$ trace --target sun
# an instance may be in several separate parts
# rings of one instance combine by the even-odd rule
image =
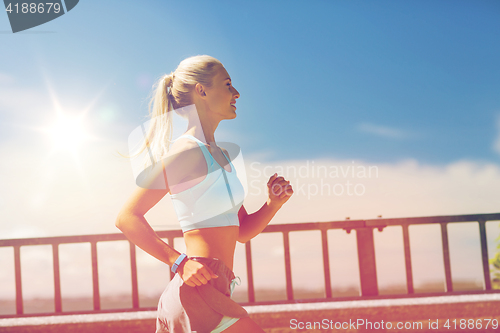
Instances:
[[[77,148],[85,141],[89,138],[84,125],[83,117],[78,117],[66,115],[60,113],[54,123],[45,130],[50,136],[54,150],[74,151]]]

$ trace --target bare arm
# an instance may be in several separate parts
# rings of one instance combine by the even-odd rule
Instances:
[[[269,197],[262,207],[254,213],[248,214],[243,205],[238,214],[240,225],[238,240],[240,243],[244,243],[255,237],[264,230],[276,213],[291,196],[293,194],[293,190],[291,186],[283,177],[279,177],[275,174],[270,179],[267,185],[268,187]]]
[[[164,242],[154,231],[146,220],[144,215],[153,207],[176,185],[181,182],[182,178],[194,174],[194,168],[199,162],[201,151],[197,152],[193,148],[199,146],[194,142],[183,142],[183,145],[174,145],[171,149],[169,156],[148,168],[143,173],[144,175],[141,180],[140,185],[132,194],[121,210],[116,220],[116,225],[125,235],[128,239],[149,254],[172,267],[180,253]]]
[[[163,241],[154,231],[146,220],[144,215],[164,197],[170,190],[166,180],[164,178],[165,189],[149,189],[138,187],[132,194],[121,210],[116,220],[115,224],[125,235],[129,240],[149,254],[170,266],[174,264],[180,253]],[[177,271],[184,282],[188,285],[193,287],[199,285],[205,284],[212,278],[218,277],[208,267],[196,261],[187,259],[178,267]],[[172,160],[167,162],[167,167],[158,168],[155,170],[158,177],[163,177],[167,173],[163,171],[170,168]],[[192,170],[187,165],[180,164],[177,159],[176,168],[185,172],[185,174],[190,175]],[[158,183],[153,175],[151,183]],[[202,155],[197,157],[205,159]],[[193,163],[185,163],[188,165],[193,165]]]
[[[241,243],[245,243],[262,232],[277,212],[293,193],[293,190],[291,186],[283,177],[278,177],[276,173],[275,175],[271,176],[267,184],[269,197],[262,207],[254,213],[248,214],[244,206],[241,207],[238,213],[238,218],[240,223],[239,234],[237,241]],[[222,148],[223,153],[227,155],[230,160],[229,155],[226,149]]]
[[[238,242],[243,243],[247,242],[262,232],[274,216],[280,207],[270,205],[267,201],[259,210],[249,215],[243,205],[238,214],[240,222],[240,227],[239,231]]]
[[[128,239],[140,248],[151,255],[170,266],[172,266],[180,253],[163,241],[154,231],[146,220],[144,215],[168,193],[168,190],[154,190],[141,188],[137,188],[130,197],[120,212],[116,220],[116,225],[125,235]]]

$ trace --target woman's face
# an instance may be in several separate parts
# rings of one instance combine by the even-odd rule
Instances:
[[[225,119],[232,119],[236,117],[236,105],[235,107],[236,99],[240,96],[238,91],[232,86],[230,77],[224,67],[220,66],[216,74],[213,79],[212,86],[206,89],[206,100],[211,112],[219,115]]]

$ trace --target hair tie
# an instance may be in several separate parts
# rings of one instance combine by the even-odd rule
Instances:
[[[165,89],[167,96],[171,96],[172,94],[173,83],[174,77],[173,73],[171,73],[169,74],[164,76],[163,79],[163,84],[165,87]],[[169,84],[166,84],[166,80],[170,79],[168,83]]]
[[[174,76],[171,72],[171,74],[165,75],[162,80],[163,84],[167,87],[172,87],[173,85]],[[169,77],[170,79],[168,84],[166,84],[166,81]]]

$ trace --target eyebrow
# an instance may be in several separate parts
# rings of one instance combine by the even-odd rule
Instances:
[[[231,78],[229,77],[228,77],[224,80],[230,80],[231,82]]]

